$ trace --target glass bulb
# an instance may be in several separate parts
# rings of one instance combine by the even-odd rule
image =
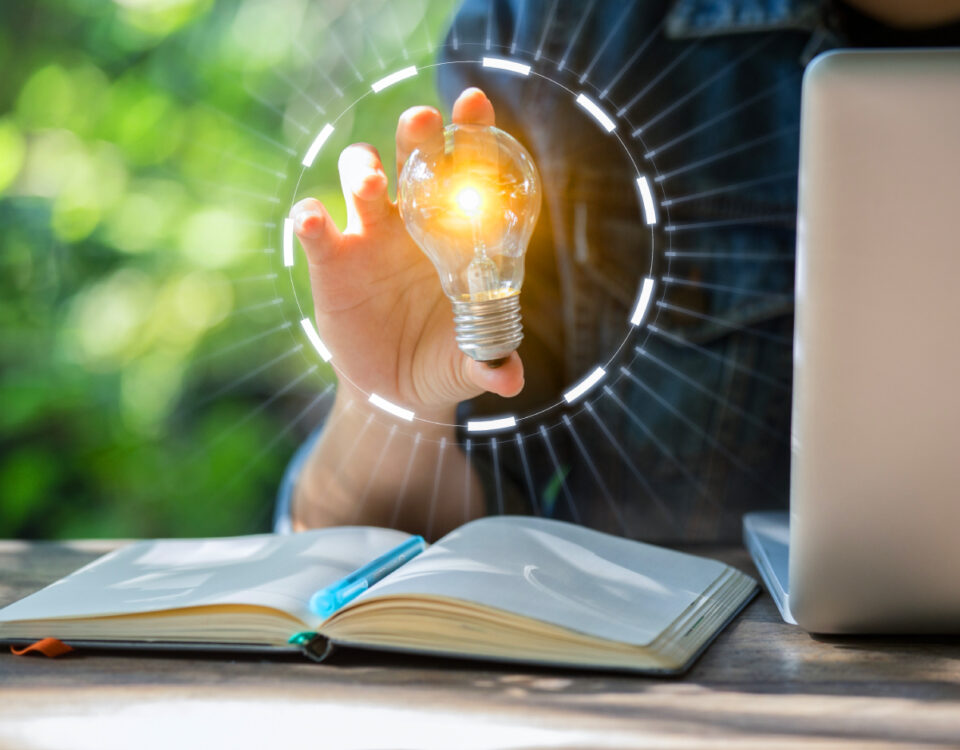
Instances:
[[[474,125],[450,125],[445,128],[443,140],[417,149],[409,156],[398,181],[398,206],[408,232],[437,269],[443,290],[452,302],[458,347],[467,355],[479,361],[499,363],[517,348],[522,338],[519,298],[524,272],[524,257],[541,207],[541,183],[530,153],[514,138],[498,128]]]

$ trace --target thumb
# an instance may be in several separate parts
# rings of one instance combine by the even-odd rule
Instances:
[[[512,352],[500,367],[494,368],[485,363],[475,361],[465,356],[465,375],[467,380],[479,388],[507,398],[515,396],[520,393],[524,385],[524,377],[523,364],[517,352]]]

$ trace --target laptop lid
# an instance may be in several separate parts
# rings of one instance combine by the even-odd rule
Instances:
[[[801,627],[814,632],[955,632],[960,630],[960,193],[960,50],[934,51],[842,51],[822,55],[807,68],[803,86],[797,258],[789,577],[790,609]]]

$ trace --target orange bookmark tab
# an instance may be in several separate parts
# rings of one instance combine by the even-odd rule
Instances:
[[[51,658],[55,658],[61,656],[74,650],[72,647],[55,638],[49,637],[40,640],[21,649],[11,646],[11,652],[15,655],[19,656],[34,653],[38,653]]]

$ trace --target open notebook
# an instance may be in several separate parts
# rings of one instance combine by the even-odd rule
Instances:
[[[657,672],[681,672],[756,592],[755,580],[719,562],[616,537],[555,520],[504,515],[471,522],[445,536],[328,617],[322,619],[308,608],[312,595],[411,538],[399,531],[365,527],[330,528],[286,536],[264,535],[219,539],[142,541],[112,552],[36,593],[0,610],[0,642],[21,643],[52,636],[72,645],[174,648],[300,650],[320,660],[334,645],[558,665]]]

